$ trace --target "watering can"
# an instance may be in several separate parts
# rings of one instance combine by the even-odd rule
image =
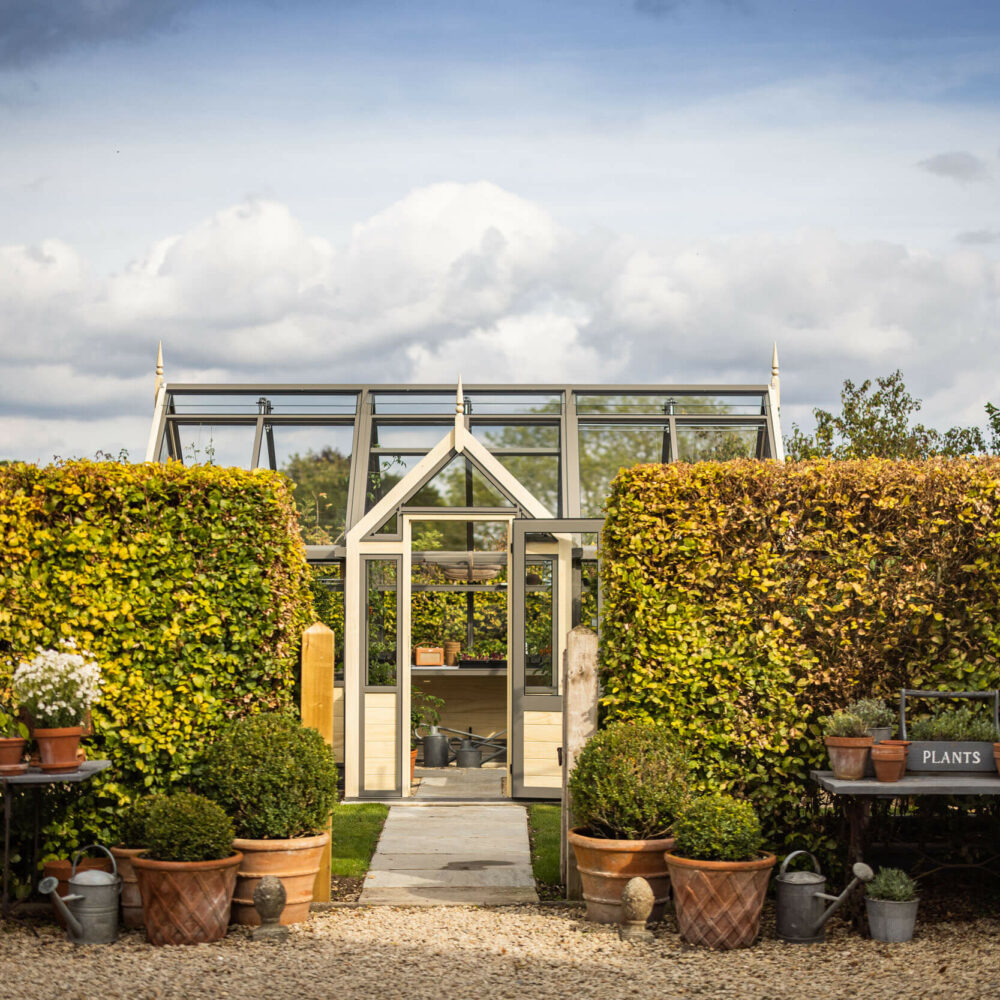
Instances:
[[[852,869],[854,878],[838,897],[825,893],[826,878],[822,875],[816,858],[809,851],[799,850],[791,853],[783,861],[776,880],[777,885],[776,932],[779,938],[791,943],[815,943],[824,941],[824,925],[860,883],[870,881],[874,876],[872,869],[864,863],[856,863]],[[787,871],[789,862],[798,855],[807,855],[812,860],[813,871]],[[831,905],[825,906],[825,901],[831,901]]]
[[[61,898],[57,892],[58,880],[51,876],[42,880],[38,887],[41,894],[48,895],[65,920],[68,940],[76,944],[110,944],[118,937],[118,905],[122,884],[113,856],[105,847],[94,844],[82,849],[73,856],[69,884],[70,894]],[[112,860],[112,873],[95,869],[86,869],[77,874],[76,870],[77,862],[84,853],[93,848],[104,851]]]

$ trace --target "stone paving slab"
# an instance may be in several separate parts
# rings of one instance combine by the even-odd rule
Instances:
[[[391,807],[359,899],[364,904],[421,905],[501,904],[537,902],[529,849],[527,813],[523,806],[500,804],[493,806],[430,806],[419,809]]]

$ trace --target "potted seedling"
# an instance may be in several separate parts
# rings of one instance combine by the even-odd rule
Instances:
[[[896,714],[882,700],[873,698],[858,699],[843,710],[848,714],[853,715],[862,719],[875,744],[890,739],[895,728]]]
[[[417,685],[411,685],[411,708],[410,712],[411,728],[411,763],[410,780],[413,781],[416,761],[420,739],[419,728],[426,726],[436,726],[440,720],[440,711],[445,705],[444,700],[420,689]]]
[[[951,772],[992,772],[996,766],[997,754],[997,734],[994,720],[987,714],[968,705],[957,707],[938,707],[925,717],[914,720],[908,729],[911,740],[908,756],[909,770],[928,773]]]
[[[219,738],[205,750],[196,764],[198,787],[220,804],[233,821],[236,837],[231,845],[244,856],[233,902],[233,921],[250,926],[261,922],[253,903],[253,891],[265,875],[276,875],[283,882],[288,900],[280,918],[283,925],[307,919],[324,848],[329,842],[328,824],[337,798],[337,768],[333,751],[315,729],[308,728],[287,713],[265,713],[240,719],[221,733]]]
[[[226,935],[237,871],[243,855],[233,849],[233,825],[223,810],[205,797],[191,792],[159,797],[149,809],[143,836],[147,844],[146,850],[132,859],[141,895],[144,921],[149,942],[155,945],[200,944],[219,940]]]
[[[654,894],[653,920],[659,920],[669,895],[669,876],[663,856],[674,844],[667,831],[682,807],[686,795],[687,761],[668,729],[653,724],[619,722],[595,734],[581,750],[568,782],[573,820],[577,826],[567,834],[580,872],[588,919],[603,923],[618,923],[621,918],[621,896],[626,883],[636,875],[648,880]]]
[[[858,716],[842,711],[838,711],[829,716],[820,718],[819,722],[824,735],[824,742],[828,752],[834,778],[845,780],[858,780],[863,778],[870,749],[873,743],[873,739],[864,720]]]
[[[873,939],[884,942],[903,942],[911,940],[913,936],[918,905],[915,881],[899,868],[882,868],[866,886],[865,902],[870,932]]]
[[[761,913],[772,869],[776,860],[775,855],[761,850],[763,839],[759,820],[750,802],[726,795],[714,794],[695,799],[688,804],[672,826],[676,846],[665,857],[669,870],[679,931],[686,942],[724,950],[752,945],[758,935]]]

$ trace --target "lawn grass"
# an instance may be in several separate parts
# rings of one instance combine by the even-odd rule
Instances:
[[[534,803],[529,806],[529,822],[533,873],[537,882],[544,886],[555,888],[561,885],[560,868],[560,836],[561,808],[560,804]]]
[[[337,804],[332,816],[331,855],[331,875],[335,877],[363,877],[367,870],[388,812],[388,806],[374,803]]]

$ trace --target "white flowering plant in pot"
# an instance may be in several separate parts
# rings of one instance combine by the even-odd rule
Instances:
[[[48,729],[81,726],[87,713],[99,698],[101,689],[101,673],[98,664],[86,653],[78,649],[72,640],[66,640],[59,650],[37,648],[33,658],[19,664],[13,675],[12,684],[16,700],[29,714],[34,728]]]

